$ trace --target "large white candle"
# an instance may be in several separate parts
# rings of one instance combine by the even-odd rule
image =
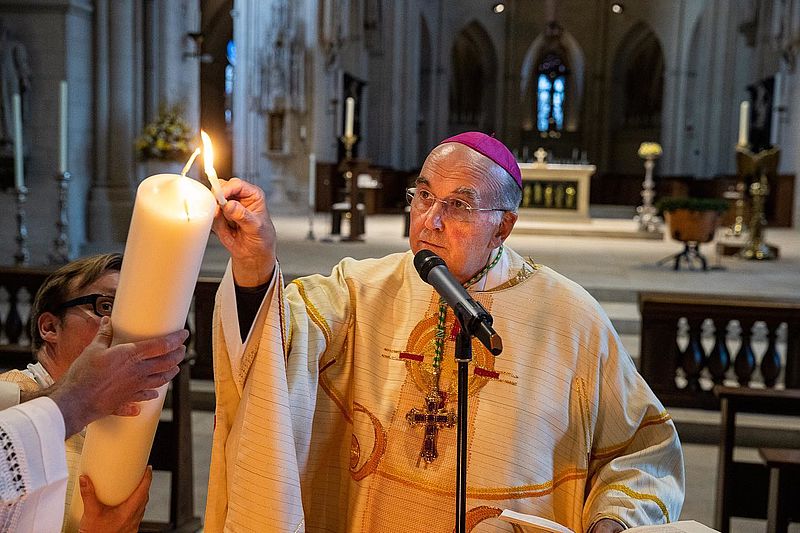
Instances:
[[[353,136],[354,118],[354,106],[355,102],[353,97],[347,97],[345,103],[345,136]]]
[[[68,89],[67,82],[63,80],[60,82],[59,131],[59,173],[62,174],[67,171],[68,166],[67,159],[68,161],[67,142],[68,134],[67,130],[68,124],[67,117]]]
[[[112,315],[113,339],[114,344],[161,336],[184,327],[215,211],[216,202],[212,193],[197,181],[175,174],[159,174],[146,178],[138,188]],[[117,505],[127,499],[141,480],[149,455],[167,387],[159,388],[159,398],[141,404],[141,413],[136,417],[109,416],[88,425],[79,472],[90,475],[99,500],[108,505]],[[77,483],[72,498],[69,529],[76,530],[84,510]]]
[[[15,185],[18,191],[24,187],[24,171],[22,121],[21,106],[21,99],[19,94],[12,94],[12,100],[14,135],[14,169]]]
[[[748,145],[749,110],[749,101],[742,101],[740,105],[739,128],[738,145],[743,147]]]
[[[309,154],[308,189],[308,204],[312,210],[312,213],[315,208],[315,198],[316,176],[316,158],[315,153]]]

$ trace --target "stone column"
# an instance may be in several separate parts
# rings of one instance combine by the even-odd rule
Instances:
[[[123,242],[126,237],[133,205],[134,150],[133,146],[138,122],[136,115],[137,83],[137,74],[140,60],[135,46],[136,31],[138,18],[134,0],[97,0],[95,4],[96,10],[96,94],[95,181],[91,191],[89,203],[89,235],[93,245],[106,245]]]

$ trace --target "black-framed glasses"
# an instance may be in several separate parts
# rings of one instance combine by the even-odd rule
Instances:
[[[88,304],[92,305],[94,313],[99,317],[110,316],[112,312],[115,297],[101,294],[91,294],[72,299],[65,302],[58,306],[58,310],[62,310],[71,307]]]
[[[465,200],[454,197],[439,199],[434,194],[427,190],[423,189],[418,189],[414,187],[406,189],[406,198],[409,205],[418,211],[424,213],[428,212],[436,202],[442,204],[442,216],[455,220],[465,222],[470,221],[474,212],[502,211],[508,211],[507,209],[495,208],[477,208],[472,206]]]

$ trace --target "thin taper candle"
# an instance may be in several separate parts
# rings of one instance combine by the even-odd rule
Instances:
[[[226,205],[227,201],[222,192],[218,177],[213,165],[213,149],[211,140],[207,133],[201,130],[201,136],[203,144],[203,152],[205,171],[208,177],[211,187],[213,193],[220,206]]]

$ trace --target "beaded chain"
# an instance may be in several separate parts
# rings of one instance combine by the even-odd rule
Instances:
[[[435,338],[435,352],[432,363],[434,379],[434,389],[439,390],[439,380],[441,372],[441,363],[443,359],[447,311],[448,305],[440,296],[437,328]],[[498,262],[502,255],[504,250],[503,245],[501,245],[495,258],[463,285],[465,289],[470,287],[482,279]]]

